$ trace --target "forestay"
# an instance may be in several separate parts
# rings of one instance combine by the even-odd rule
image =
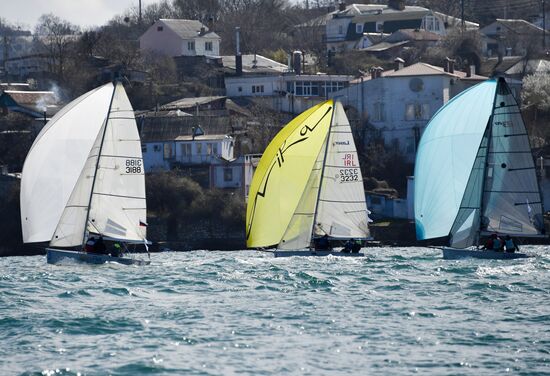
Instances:
[[[113,91],[113,84],[109,83],[85,94],[71,102],[55,115],[45,126],[35,140],[28,154],[23,167],[20,198],[23,240],[25,243],[50,241],[64,209],[79,177],[93,144],[105,120]]]

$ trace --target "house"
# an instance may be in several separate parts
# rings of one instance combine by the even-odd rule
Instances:
[[[50,56],[43,54],[31,54],[9,58],[4,61],[5,73],[8,77],[19,80],[25,80],[29,78],[42,78],[48,75],[50,71]]]
[[[273,110],[295,114],[302,112],[308,108],[328,99],[331,93],[346,88],[354,76],[342,75],[331,75],[323,74],[309,75],[287,74],[272,74],[270,75],[257,75],[225,77],[225,83],[227,96],[232,97],[245,97],[252,98]]]
[[[150,51],[170,56],[219,56],[221,38],[215,32],[209,31],[207,27],[197,20],[173,19],[160,19],[147,29],[147,31],[139,38],[140,48],[143,51]]]
[[[426,49],[435,45],[442,39],[441,35],[432,32],[419,29],[401,29],[380,40],[380,42],[363,49],[362,51],[373,55],[383,60],[393,59],[402,55],[404,50],[413,47],[420,49]]]
[[[522,19],[497,19],[497,20],[481,29],[480,32],[482,35],[482,52],[486,57],[497,56],[524,56],[530,46],[534,43],[538,46],[542,46],[543,29]]]
[[[54,91],[35,91],[13,90],[4,90],[0,96],[0,108],[5,114],[9,111],[18,112],[39,120],[49,118],[59,111],[63,106]]]
[[[339,9],[331,13],[329,17],[323,16],[326,21],[326,37],[327,50],[336,51],[343,51],[368,47],[361,40],[369,33],[393,33],[402,29],[416,29],[423,30],[444,36],[454,28],[462,26],[462,21],[454,17],[437,12],[418,6],[405,6],[403,0],[390,0],[387,5],[379,4],[352,4],[347,6],[344,2],[340,2]],[[467,29],[478,29],[479,25],[472,22],[465,21],[463,26]]]
[[[362,124],[365,120],[369,125],[364,131],[372,130],[370,134],[365,134],[366,139],[377,135],[383,138],[386,145],[396,147],[411,162],[415,160],[416,148],[422,133],[433,114],[453,97],[465,89],[486,79],[486,77],[476,75],[470,66],[466,73],[454,69],[454,61],[447,59],[445,68],[439,67],[424,63],[418,63],[405,67],[402,59],[396,59],[395,68],[391,70],[373,69],[370,76],[361,78],[354,81],[347,88],[331,93],[330,97],[340,100],[346,107],[355,109]]]

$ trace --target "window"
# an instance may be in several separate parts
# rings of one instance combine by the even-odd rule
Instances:
[[[341,25],[339,25],[338,32],[340,35],[344,34],[343,30],[343,26]]]
[[[242,92],[242,88],[240,85],[238,88],[238,92]]]
[[[362,34],[363,32],[363,24],[356,24],[356,34]]]
[[[163,158],[166,159],[171,159],[175,156],[173,154],[174,152],[172,143],[165,143],[164,146],[164,151]]]
[[[142,152],[142,153],[146,153],[147,151],[147,146],[146,144],[142,144],[141,148]]]
[[[253,85],[252,88],[252,93],[263,93],[264,91],[264,85]]]
[[[188,50],[190,51],[194,51],[195,49],[195,42],[193,41],[188,41],[187,46],[188,46]]]
[[[407,104],[406,110],[405,119],[409,121],[416,120],[430,120],[430,108],[429,104]]]
[[[381,102],[378,102],[374,103],[374,104],[372,120],[380,122],[381,121],[385,121],[384,105],[385,104]]]
[[[187,143],[184,143],[180,145],[181,152],[182,156],[186,157],[191,156],[191,144]]]
[[[197,143],[196,145],[197,155],[201,155],[202,153],[202,143]]]
[[[163,26],[157,26],[157,31],[161,32],[162,30],[163,32]]]
[[[224,174],[224,181],[227,182],[234,180],[233,179],[233,169],[231,168],[224,168],[223,172]]]
[[[213,49],[213,43],[212,41],[209,41],[205,42],[205,50],[208,51],[212,51]]]
[[[213,154],[217,156],[218,154],[218,144],[213,144]]]
[[[212,155],[213,151],[213,144],[211,143],[207,143],[207,155]]]
[[[157,144],[156,143],[153,147],[153,151],[156,152],[160,152],[161,150],[161,146]]]

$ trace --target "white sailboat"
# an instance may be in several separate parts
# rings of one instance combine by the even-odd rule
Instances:
[[[150,261],[83,252],[84,245],[90,235],[102,236],[106,241],[115,241],[123,243],[146,243],[146,206],[144,174],[140,140],[132,107],[121,83],[109,83],[85,94],[68,104],[46,124],[34,142],[28,154],[23,167],[20,198],[23,239],[24,243],[49,242],[46,259],[50,263],[55,263],[65,258],[91,263],[100,263],[111,261],[127,264],[146,264]]]
[[[492,235],[528,238],[544,236],[544,229],[541,197],[532,154],[526,129],[517,103],[510,89],[503,78],[487,80],[471,88],[454,98],[438,111],[430,121],[419,144],[415,169],[415,215],[417,236],[419,240],[449,237],[450,247],[443,248],[443,256],[447,259],[469,257],[503,259],[528,257],[522,253],[510,253],[479,249],[482,238]]]
[[[363,254],[314,249],[313,242],[322,237],[332,240],[363,240],[369,238],[368,215],[360,167],[351,129],[341,103],[329,100],[306,111],[295,118],[278,133],[266,149],[258,165],[251,184],[247,207],[247,246],[259,248],[276,246],[275,257],[304,255],[311,256],[339,255],[344,256],[362,256]]]

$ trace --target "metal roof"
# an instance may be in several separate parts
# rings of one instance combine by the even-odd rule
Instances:
[[[179,36],[183,39],[189,39],[194,38],[198,36],[204,36],[208,35],[209,37],[220,38],[215,32],[210,32],[208,28],[198,20],[176,19],[160,19],[159,21],[164,24],[173,31]],[[206,32],[201,35],[201,30],[203,27]]]
[[[278,62],[258,54],[246,54],[242,56],[242,64],[243,72],[248,73],[283,73],[288,71],[287,65]],[[235,56],[233,55],[226,56],[222,56],[223,66],[230,69],[234,70],[236,69]]]

